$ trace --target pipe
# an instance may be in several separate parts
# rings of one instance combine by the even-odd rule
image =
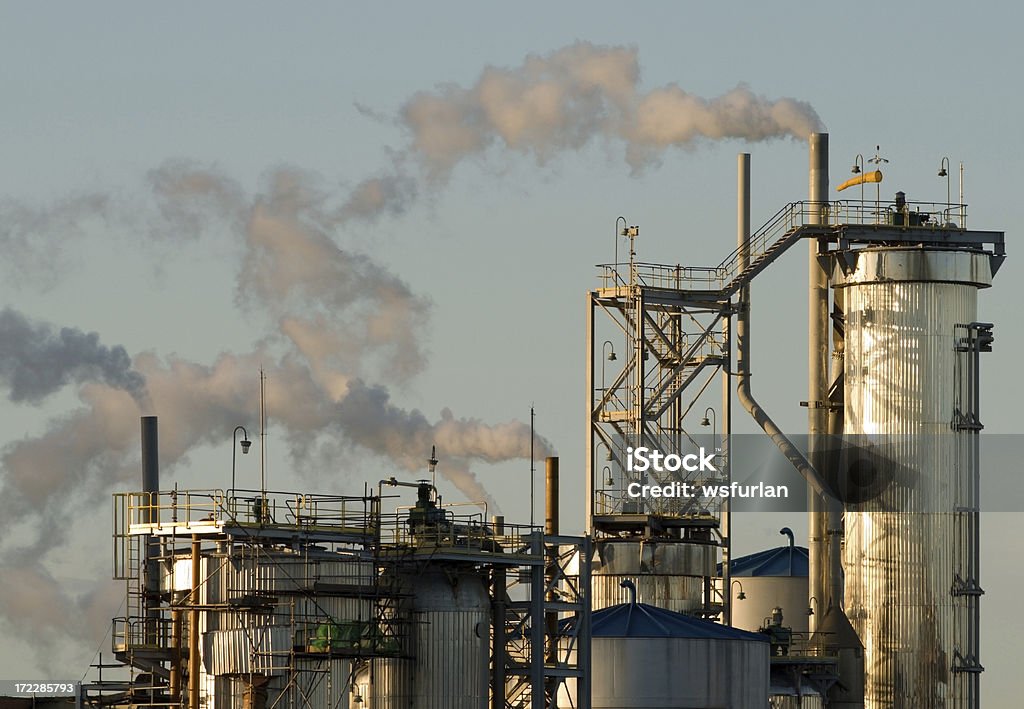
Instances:
[[[198,709],[200,684],[199,679],[199,598],[200,576],[200,539],[199,535],[193,535],[191,547],[191,585],[190,604],[188,669],[189,677],[189,709]]]
[[[559,457],[546,457],[545,462],[545,535],[557,536],[559,532]],[[557,581],[558,569],[558,548],[556,544],[546,545],[546,558],[545,583],[548,590],[546,596],[548,601],[553,602],[558,600],[554,587]],[[545,616],[547,652],[546,663],[551,664],[558,663],[558,611],[547,611]],[[553,678],[546,681],[546,706],[557,709],[557,693],[560,681]]]
[[[546,457],[546,504],[545,533],[549,535],[559,535],[559,461],[558,457]]]
[[[824,492],[828,489],[820,476],[800,451],[783,433],[755,399],[751,391],[748,365],[750,345],[749,328],[749,307],[750,293],[749,284],[745,284],[739,291],[736,327],[737,356],[736,360],[737,394],[739,402],[816,492]],[[738,271],[744,270],[749,262],[750,208],[750,154],[739,154],[738,199]]]
[[[156,416],[143,416],[141,420],[141,446],[143,491],[147,493],[154,493],[159,491],[158,429],[158,420]],[[151,523],[157,521],[150,518],[148,511],[144,518],[147,523]]]
[[[181,650],[182,640],[182,611],[180,607],[180,599],[179,597],[171,611],[172,627],[171,648],[172,652],[169,682],[169,696],[172,704],[180,704],[182,665],[182,654]]]
[[[147,524],[156,524],[159,520],[159,486],[158,421],[157,416],[145,416],[140,418],[141,430],[141,447],[142,485],[144,505],[142,521]],[[161,584],[159,558],[160,554],[159,541],[155,536],[145,535],[142,540],[144,552],[144,603],[146,620],[145,634],[148,644],[155,645],[159,643],[160,601],[160,588]]]
[[[823,247],[818,239],[810,239],[808,243],[808,449],[811,464],[817,469],[823,468],[820,453],[824,436],[827,432],[827,398],[828,353],[828,276],[817,259]],[[809,495],[808,537],[809,557],[809,595],[820,600],[825,596],[828,573],[826,534],[826,496],[822,496],[820,490],[810,490]],[[810,224],[826,224],[828,220],[828,133],[811,133],[809,141],[809,200],[811,204]],[[816,625],[816,620],[812,617],[812,625]]]
[[[506,709],[506,687],[507,677],[506,668],[508,663],[506,642],[507,604],[509,600],[507,596],[507,572],[504,566],[495,564],[492,568],[492,636],[491,709]],[[492,519],[492,530],[495,537],[502,538],[505,534],[504,515],[494,515]]]

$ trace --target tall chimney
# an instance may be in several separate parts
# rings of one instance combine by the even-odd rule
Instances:
[[[143,416],[141,420],[141,451],[143,503],[141,522],[148,524],[154,524],[159,521],[159,468],[157,416]],[[161,585],[159,559],[160,554],[159,541],[155,536],[147,535],[142,538],[144,553],[144,603],[146,610],[146,637],[155,643],[159,637],[160,605],[160,593]]]
[[[810,461],[814,468],[823,473],[821,454],[823,438],[827,432],[828,364],[829,347],[828,340],[828,276],[818,259],[820,252],[819,239],[808,239],[808,440]],[[808,542],[809,552],[809,595],[820,604],[825,600],[829,586],[828,580],[829,568],[826,523],[826,502],[815,490],[809,490]],[[824,224],[828,222],[828,134],[812,133],[809,140],[809,224]],[[812,631],[818,619],[812,615],[810,619]]]

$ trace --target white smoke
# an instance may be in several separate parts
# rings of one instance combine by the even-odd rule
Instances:
[[[111,614],[107,584],[79,584],[73,592],[48,571],[47,558],[63,541],[51,522],[106,505],[111,489],[138,487],[140,399],[147,397],[149,411],[160,415],[161,467],[170,474],[197,448],[229,441],[238,422],[252,422],[259,407],[259,371],[266,371],[266,407],[298,470],[316,462],[325,443],[380,457],[387,470],[420,471],[433,444],[443,461],[438,469],[467,499],[498,507],[472,470],[475,464],[519,459],[529,455],[530,430],[520,422],[491,425],[474,419],[456,418],[445,408],[436,419],[393,405],[387,388],[366,378],[385,378],[388,383],[409,381],[426,364],[420,335],[430,307],[405,282],[369,256],[339,248],[332,237],[343,217],[313,178],[294,170],[272,170],[259,194],[248,196],[237,184],[214,171],[183,163],[170,163],[149,174],[158,212],[152,219],[159,233],[187,235],[219,225],[243,250],[235,298],[263,334],[252,353],[222,353],[210,365],[150,352],[130,359],[123,348],[101,345],[98,335],[31,322],[12,310],[0,312],[0,378],[13,401],[35,405],[62,388],[75,384],[82,407],[54,419],[43,434],[14,441],[0,451],[0,545],[0,616],[14,631],[40,637],[41,657],[60,650],[48,637],[96,642]],[[210,487],[228,487],[227,475],[210,481]],[[552,451],[549,443],[538,437],[540,455]]]
[[[123,348],[100,346],[97,335],[31,324],[12,310],[0,314],[0,365],[0,379],[8,384],[12,400],[34,403],[68,384],[78,384],[82,408],[54,420],[44,435],[13,442],[0,455],[4,470],[0,520],[11,523],[43,513],[54,514],[70,503],[83,507],[104,497],[112,487],[130,485],[137,477],[137,400],[145,392],[151,402],[150,410],[161,417],[161,453],[165,469],[171,469],[195,448],[230,440],[234,426],[258,412],[259,369],[267,375],[267,405],[295,461],[312,459],[314,443],[325,438],[372,453],[410,472],[421,469],[432,444],[446,462],[439,469],[469,499],[497,506],[471,470],[474,463],[512,460],[528,456],[530,431],[520,423],[492,425],[473,419],[456,419],[446,408],[437,420],[395,406],[382,382],[397,383],[411,380],[426,364],[420,336],[430,308],[403,280],[365,254],[339,248],[333,238],[340,217],[330,194],[319,189],[317,180],[297,170],[279,169],[269,172],[259,193],[248,197],[238,184],[211,170],[184,163],[170,163],[150,173],[150,182],[167,231],[208,228],[209,222],[219,223],[243,249],[236,290],[238,304],[265,333],[254,352],[222,354],[210,365],[152,353],[139,354],[132,363]],[[543,438],[536,445],[541,454],[551,450]]]
[[[767,99],[741,85],[717,98],[707,99],[695,96],[672,84],[645,92],[641,89],[638,56],[635,48],[597,46],[587,42],[579,42],[546,55],[529,55],[520,66],[511,68],[486,67],[472,87],[448,85],[415,94],[401,109],[400,122],[411,136],[406,152],[421,163],[430,177],[445,179],[459,162],[484,153],[492,147],[528,155],[541,164],[564,152],[578,150],[596,141],[623,145],[626,162],[636,171],[661,159],[667,149],[686,146],[700,139],[714,140],[732,138],[754,141],[788,137],[803,140],[823,126],[811,105],[791,98]]]

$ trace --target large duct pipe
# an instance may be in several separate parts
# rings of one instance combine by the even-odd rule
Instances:
[[[738,400],[762,429],[816,492],[821,493],[826,492],[826,485],[818,473],[802,453],[784,434],[754,398],[750,386],[749,358],[750,354],[749,320],[750,300],[749,285],[743,285],[739,290],[736,326],[736,341],[737,351],[736,364]],[[738,261],[737,272],[743,272],[749,264],[750,210],[750,154],[739,154],[738,199]]]
[[[822,470],[821,450],[827,429],[828,405],[828,276],[817,259],[821,251],[819,239],[809,239],[808,244],[808,436],[809,458],[815,469]],[[827,496],[822,496],[819,491],[809,490],[808,544],[809,550],[809,596],[822,605],[828,592]],[[826,224],[828,220],[828,134],[812,133],[809,140],[809,203],[811,224]],[[816,624],[816,618],[811,617],[811,631]]]

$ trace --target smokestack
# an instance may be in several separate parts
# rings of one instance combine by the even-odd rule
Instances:
[[[820,253],[818,239],[809,239],[808,244],[808,415],[809,455],[812,466],[819,471],[823,470],[821,455],[823,436],[827,433],[828,361],[828,276],[818,259]],[[829,568],[826,523],[826,501],[815,490],[809,490],[809,594],[821,604],[825,599],[829,588],[828,578]],[[809,197],[811,213],[808,221],[812,224],[826,224],[828,220],[828,133],[811,133],[809,141]],[[812,616],[811,620],[812,631],[818,620]]]
[[[546,457],[545,462],[545,534],[552,536],[559,535],[559,457]],[[545,612],[547,652],[547,663],[556,663],[558,656],[558,612]],[[558,544],[546,545],[547,562],[546,567],[546,586],[550,589],[547,594],[547,601],[559,600],[554,588],[556,583],[558,568]],[[556,697],[558,689],[557,680],[546,680],[546,706],[558,707]]]
[[[159,499],[158,425],[156,416],[143,416],[141,420],[141,443],[142,485],[144,504],[142,521],[147,524],[154,524],[159,521],[158,505]],[[160,551],[158,539],[150,534],[142,538],[145,554],[145,600],[147,621],[146,626],[147,634],[155,643],[158,637],[160,616],[159,608],[161,580],[159,562]]]
[[[142,491],[150,497],[159,491],[158,423],[157,416],[143,416],[141,420]],[[148,508],[142,520],[147,523],[153,523],[157,520],[150,516],[154,511]],[[146,500],[152,503],[156,501]]]
[[[819,208],[826,205],[828,201],[828,187],[829,183],[828,166],[828,141],[829,137],[827,133],[811,133],[809,140],[809,200]],[[811,223],[825,223],[819,210],[819,219]]]
[[[549,535],[559,535],[559,457],[546,457],[546,504],[545,533]]]

